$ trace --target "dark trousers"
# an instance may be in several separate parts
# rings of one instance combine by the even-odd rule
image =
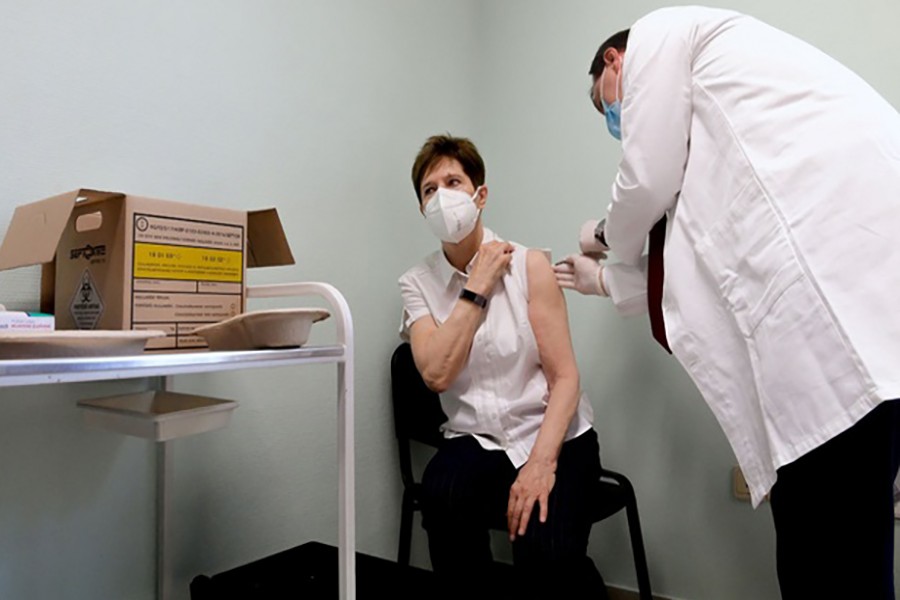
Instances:
[[[783,600],[819,598],[882,600],[894,598],[893,583],[894,528],[893,485],[900,460],[900,399],[882,403],[851,428],[795,461],[779,469],[777,481],[770,494],[777,539],[777,569]]]
[[[596,432],[590,430],[563,444],[558,461],[555,484],[550,494],[548,516],[546,523],[540,523],[538,506],[533,510],[525,536],[518,536],[512,545],[514,567],[509,581],[498,578],[490,547],[490,529],[506,529],[506,512],[510,489],[518,473],[504,452],[484,450],[472,436],[447,439],[427,466],[423,475],[423,525],[427,532],[432,566],[447,596],[458,598],[554,598],[606,598],[605,584],[586,552],[591,525],[590,511],[600,473],[599,449]]]

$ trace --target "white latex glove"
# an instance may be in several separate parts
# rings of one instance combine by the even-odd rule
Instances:
[[[595,235],[595,231],[600,222],[599,220],[587,220],[581,227],[579,234],[579,243],[580,249],[583,254],[597,258],[605,258],[609,248],[596,239]]]
[[[603,268],[603,262],[593,257],[582,254],[572,254],[553,266],[556,279],[561,288],[572,289],[586,295],[596,295],[605,297],[609,295],[602,282]]]

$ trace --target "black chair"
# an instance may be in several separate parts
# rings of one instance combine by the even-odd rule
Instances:
[[[439,396],[426,386],[414,364],[411,348],[408,343],[402,343],[394,351],[391,361],[392,400],[403,490],[400,536],[398,552],[398,565],[409,565],[413,516],[414,512],[421,509],[421,485],[413,473],[410,442],[414,441],[437,448],[443,440],[439,427],[447,419],[440,406]],[[592,519],[595,523],[615,514],[624,508],[626,513],[639,590],[640,600],[652,600],[649,577],[641,531],[635,494],[630,482],[624,475],[602,468],[595,495],[597,499]],[[505,523],[496,525],[498,529],[505,529]]]

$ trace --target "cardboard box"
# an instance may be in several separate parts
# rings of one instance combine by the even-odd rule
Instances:
[[[42,264],[41,311],[54,313],[57,329],[161,329],[168,337],[152,341],[147,350],[177,350],[206,348],[205,340],[192,334],[196,326],[222,320],[245,311],[247,268],[293,264],[293,257],[276,210],[243,211],[133,196],[120,193],[81,189],[17,207],[0,249],[0,270]]]

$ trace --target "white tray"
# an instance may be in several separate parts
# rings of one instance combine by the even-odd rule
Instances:
[[[0,360],[55,358],[109,356],[117,356],[141,354],[148,339],[166,336],[165,332],[156,330],[62,330],[54,331],[32,330],[1,330],[0,335]]]
[[[156,441],[164,441],[223,428],[228,424],[238,402],[172,392],[148,392],[79,401],[78,406],[84,409],[85,424],[103,429]]]
[[[308,340],[312,324],[330,317],[329,311],[317,308],[287,308],[246,312],[214,324],[200,326],[193,332],[207,340],[210,350],[242,350],[272,348],[294,348],[303,346]]]

